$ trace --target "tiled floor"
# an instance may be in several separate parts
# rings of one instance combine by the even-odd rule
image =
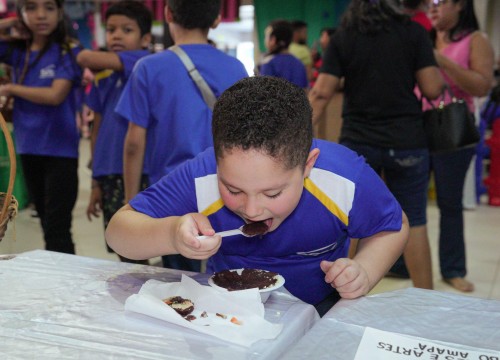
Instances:
[[[468,278],[476,285],[476,290],[469,295],[484,298],[500,300],[500,207],[491,207],[483,203],[474,210],[465,211],[466,235],[469,273]],[[85,167],[88,161],[89,145],[87,140],[82,140],[81,145],[80,178],[80,191],[78,201],[74,213],[73,233],[76,246],[76,250],[79,255],[113,260],[117,261],[116,255],[107,253],[104,242],[102,221],[99,219],[89,222],[86,217],[85,212],[88,201],[90,182],[90,171]],[[24,210],[19,213],[14,224],[10,223],[6,236],[0,244],[0,254],[10,254],[43,248],[43,242],[38,220],[30,217],[29,211]],[[438,211],[434,204],[430,203],[428,209],[428,225],[433,257],[435,286],[436,290],[451,292],[458,292],[441,281],[439,276],[436,247],[438,216]],[[407,280],[384,278],[371,293],[378,293],[407,287],[411,286],[411,282]],[[158,263],[159,259],[152,259],[151,263]]]

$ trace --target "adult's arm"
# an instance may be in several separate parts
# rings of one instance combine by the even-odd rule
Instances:
[[[445,82],[438,67],[434,66],[428,66],[417,71],[416,76],[417,83],[420,90],[423,95],[429,99],[433,100],[437,98],[441,93]]]
[[[494,64],[494,54],[493,49],[486,36],[478,31],[472,35],[470,49],[469,69],[464,68],[452,60],[441,54],[436,49],[435,53],[436,59],[439,65],[457,86],[470,95],[480,97],[487,95],[494,83],[494,76],[493,72]]]
[[[313,125],[315,125],[322,114],[325,108],[336,91],[340,84],[340,79],[336,76],[326,73],[320,73],[314,86],[309,92],[308,98],[311,105],[313,111],[312,118]]]

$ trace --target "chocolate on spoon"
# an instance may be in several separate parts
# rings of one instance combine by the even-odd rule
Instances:
[[[246,236],[253,236],[262,235],[266,233],[269,229],[268,225],[263,221],[257,221],[259,222],[254,222],[248,223],[243,226],[241,230]]]

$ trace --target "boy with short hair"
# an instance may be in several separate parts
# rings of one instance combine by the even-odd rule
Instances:
[[[117,112],[130,121],[125,143],[124,162],[126,197],[129,201],[139,190],[139,181],[145,154],[149,159],[149,177],[152,184],[186,160],[190,159],[212,145],[211,130],[211,110],[204,100],[200,91],[178,56],[172,51],[167,50],[142,60],[138,63],[128,83],[116,108]],[[175,44],[185,51],[216,97],[238,80],[248,75],[242,63],[234,57],[228,56],[208,43],[208,33],[210,28],[215,28],[220,21],[221,0],[168,0],[165,10],[165,17]],[[200,263],[177,256],[163,257],[164,267],[196,271],[200,271]]]
[[[340,145],[312,138],[312,111],[304,91],[283,79],[263,76],[243,79],[223,93],[215,105],[213,116],[213,130],[214,148],[209,148],[194,159],[183,164],[125,205],[112,219],[106,233],[108,244],[119,253],[132,258],[141,259],[166,254],[180,253],[189,258],[208,259],[207,268],[209,272],[240,268],[256,268],[277,272],[284,276],[286,289],[302,300],[314,305],[322,315],[340,298],[354,298],[367,294],[385,274],[402,252],[408,237],[408,222],[400,206],[376,173],[355,153]],[[263,220],[270,229],[264,236],[251,238],[238,235],[222,240],[214,232],[238,228],[244,224]],[[347,258],[351,238],[360,238],[357,251],[352,259]],[[210,236],[202,241],[195,237],[200,234]]]
[[[96,71],[102,70],[95,75],[95,82],[86,100],[87,106],[95,112],[91,137],[92,161],[92,189],[87,211],[87,216],[90,221],[93,216],[98,218],[102,209],[105,229],[114,213],[123,206],[125,197],[123,177],[123,151],[124,141],[128,125],[128,121],[116,113],[114,109],[130,74],[136,62],[141,58],[150,54],[148,47],[151,41],[152,13],[142,2],[128,0],[115,3],[109,7],[105,15],[106,29],[106,40],[108,51],[102,51],[82,50],[77,57],[77,62],[83,67]],[[142,175],[142,188],[147,187],[147,175]],[[136,262],[125,258],[120,256],[121,261]],[[108,246],[108,251],[112,251]]]

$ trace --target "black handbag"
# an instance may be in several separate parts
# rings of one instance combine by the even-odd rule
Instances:
[[[425,111],[423,115],[424,121],[424,125],[429,151],[432,153],[447,152],[475,146],[480,141],[480,135],[475,123],[474,115],[470,112],[466,103],[463,99],[457,99],[449,87],[445,86],[441,95],[441,99],[437,108],[433,103],[426,99],[432,106],[432,109]],[[444,104],[445,97],[447,90],[452,100],[449,104]]]

